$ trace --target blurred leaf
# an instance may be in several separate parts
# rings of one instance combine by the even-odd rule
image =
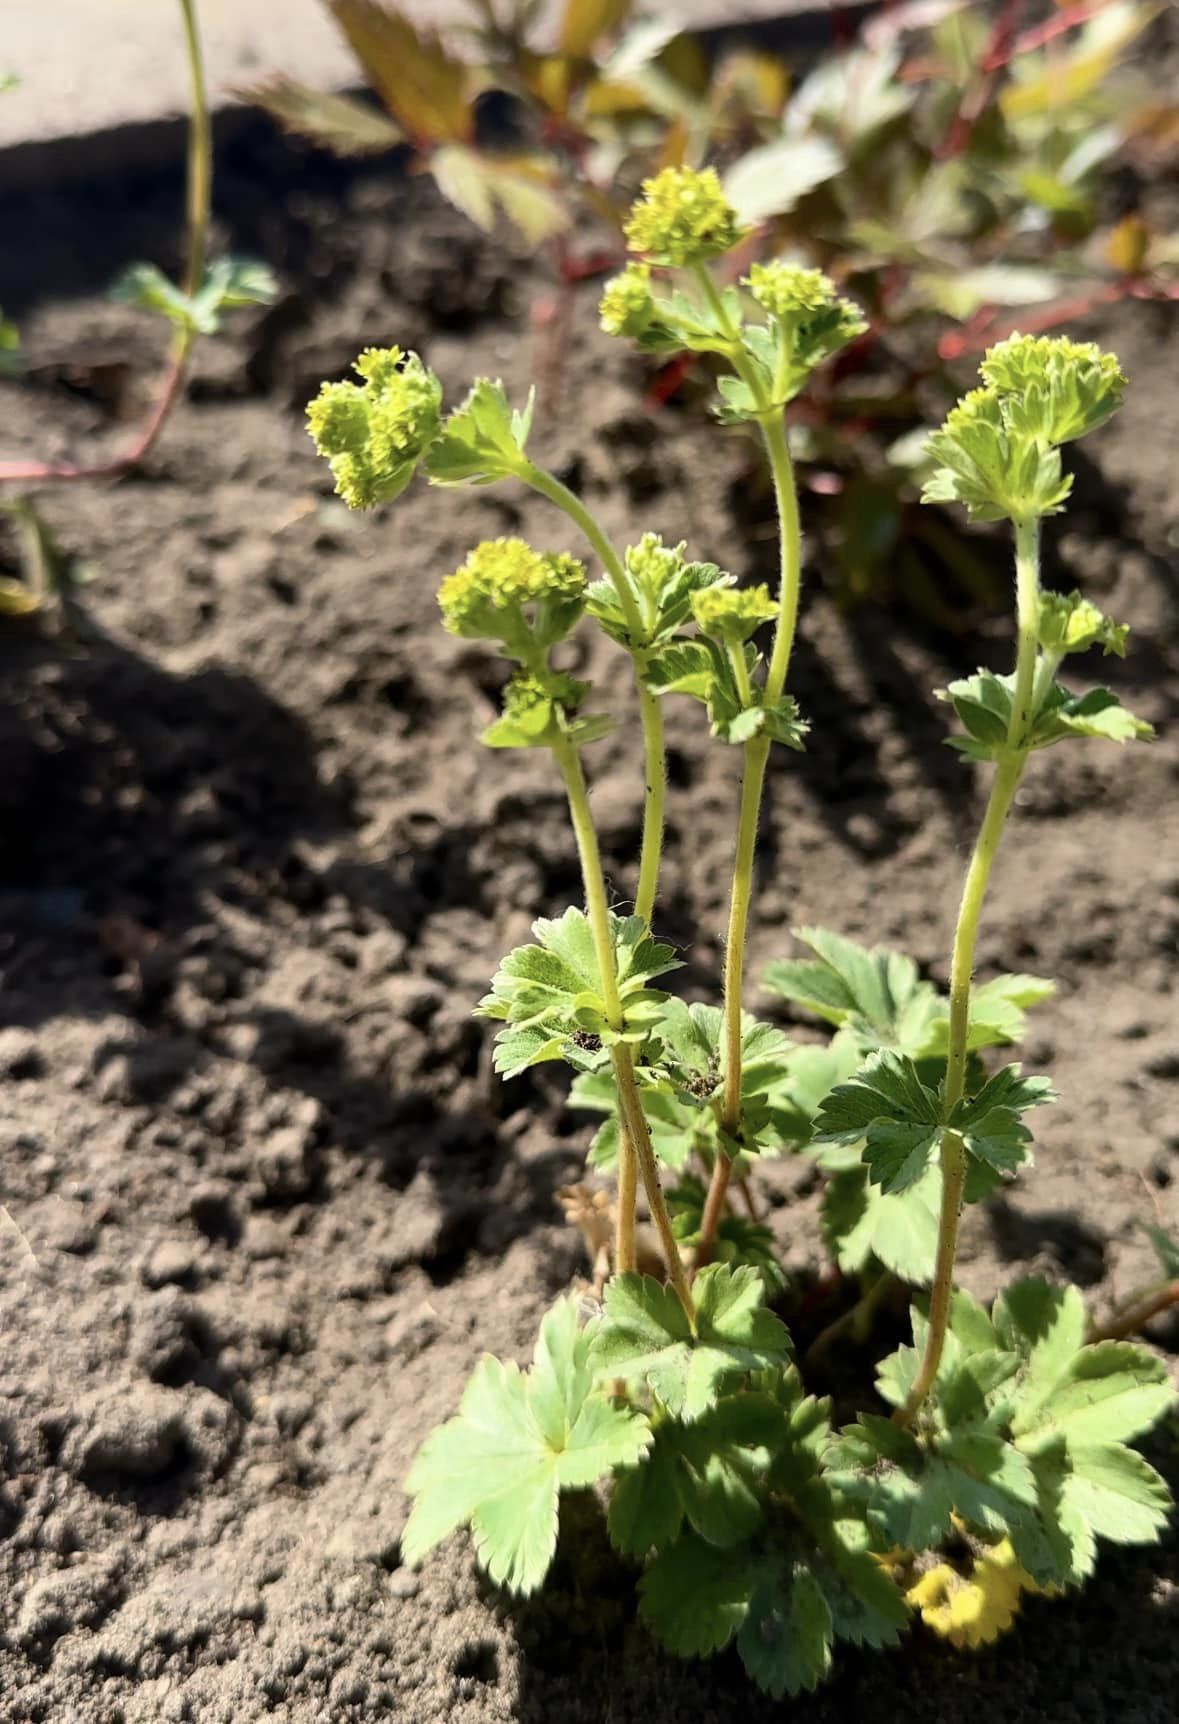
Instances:
[[[576,59],[588,58],[602,37],[615,30],[623,23],[631,9],[631,0],[567,0],[558,35],[558,51],[563,55]]]
[[[653,63],[668,45],[680,32],[681,26],[665,13],[661,16],[642,19],[631,26],[602,65],[602,78],[611,81],[625,81],[632,78]]]
[[[541,158],[485,156],[461,144],[449,144],[437,149],[430,158],[430,168],[441,193],[484,231],[493,229],[498,214],[504,215],[533,247],[569,226],[570,214],[548,177],[548,166]]]
[[[1157,15],[1158,7],[1134,4],[1134,0],[1122,0],[1101,8],[1079,34],[1071,50],[1064,50],[1056,43],[1048,51],[1013,63],[1013,80],[1000,94],[1000,107],[1008,122],[1051,114],[1077,106],[1099,88],[1118,64],[1123,52]]]
[[[913,286],[932,306],[959,320],[968,318],[984,305],[1024,306],[1050,300],[1060,291],[1059,279],[1050,271],[1033,265],[1015,264],[986,264],[976,268],[953,272],[920,271],[914,276]]]
[[[433,30],[418,30],[396,7],[373,0],[326,0],[331,11],[361,63],[367,78],[394,117],[415,142],[463,142],[474,134],[474,117],[470,99],[470,70],[466,63],[448,53]]]
[[[284,77],[276,77],[264,83],[241,91],[242,97],[264,109],[288,131],[308,139],[340,155],[363,155],[380,153],[401,143],[404,136],[399,126],[387,115],[369,105],[344,96],[316,90]]]
[[[779,56],[747,48],[738,48],[723,57],[711,81],[710,102],[720,125],[751,119],[773,122],[779,120],[786,103],[790,84],[788,68]]]
[[[910,110],[917,99],[917,86],[900,82],[896,76],[901,62],[900,50],[892,43],[883,49],[862,47],[823,61],[798,90],[789,110],[787,119],[793,133],[808,119],[833,132],[844,145],[863,144],[869,136]]]
[[[1108,237],[1105,246],[1105,254],[1108,261],[1120,275],[1137,275],[1142,271],[1151,248],[1152,232],[1146,222],[1136,214],[1129,214],[1118,223]]]
[[[751,150],[728,170],[724,181],[726,193],[743,221],[756,222],[790,211],[803,196],[838,173],[843,164],[835,146],[820,137],[797,138],[784,137],[774,142]]]
[[[0,311],[0,377],[17,375],[24,369],[20,354],[19,334],[15,326],[4,318]]]
[[[0,611],[10,615],[32,614],[50,604],[68,603],[80,588],[93,580],[93,568],[85,561],[62,549],[51,529],[28,498],[17,497],[0,506],[12,522],[16,533],[22,580],[3,582]]]

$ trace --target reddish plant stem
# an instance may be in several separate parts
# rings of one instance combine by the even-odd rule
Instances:
[[[1179,1279],[1175,1279],[1141,1298],[1121,1312],[1117,1312],[1104,1324],[1092,1326],[1086,1338],[1089,1343],[1127,1339],[1140,1331],[1154,1318],[1179,1304]]]
[[[190,342],[183,339],[176,342],[154,407],[129,450],[111,460],[92,464],[50,463],[37,461],[0,463],[0,483],[24,483],[29,484],[83,480],[97,481],[121,478],[138,466],[147,457],[162,431],[183,381]]]

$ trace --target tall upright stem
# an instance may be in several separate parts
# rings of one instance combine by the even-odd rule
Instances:
[[[575,493],[552,474],[528,460],[521,471],[522,480],[564,512],[573,521],[600,560],[615,591],[630,639],[637,644],[632,648],[644,744],[645,793],[639,875],[635,904],[636,913],[650,924],[654,912],[662,856],[666,793],[666,753],[661,702],[643,683],[643,652],[638,645],[645,637],[644,622],[621,560],[596,518]]]
[[[943,1118],[948,1120],[964,1095],[969,1045],[970,1003],[978,926],[994,860],[1028,758],[1027,737],[1033,711],[1038,651],[1039,598],[1039,522],[1016,522],[1016,569],[1018,644],[1014,694],[1006,749],[1000,756],[964,885],[953,942],[950,988],[949,1043],[943,1094]],[[893,1416],[898,1425],[909,1426],[935,1383],[948,1331],[958,1237],[968,1165],[965,1147],[958,1132],[944,1130],[940,1149],[942,1185],[938,1240],[927,1337],[921,1363],[906,1401]]]
[[[623,1016],[618,984],[616,960],[600,853],[578,750],[570,742],[556,742],[552,751],[564,781],[582,870],[587,912],[602,982],[603,1005],[612,1028],[621,1029]],[[665,1201],[629,1048],[620,1042],[610,1051],[620,1108],[620,1144],[628,1144],[642,1178],[652,1219],[658,1234],[671,1281],[691,1324],[695,1321],[695,1306]],[[634,1268],[633,1211],[634,1173],[628,1173],[632,1198],[629,1208],[621,1201],[623,1177],[620,1172],[620,1196],[616,1250],[616,1268]]]
[[[742,1003],[746,940],[752,900],[754,866],[760,814],[770,743],[761,735],[743,745],[743,774],[725,956],[723,1012],[724,1022],[725,1071],[721,1123],[731,1137],[740,1131],[742,1104]],[[779,521],[780,557],[779,613],[764,694],[768,705],[782,698],[797,628],[801,571],[801,530],[796,491],[783,413],[767,412],[760,421],[772,475]],[[696,1259],[701,1265],[709,1260],[724,1211],[733,1165],[730,1157],[718,1153],[703,1212]]]

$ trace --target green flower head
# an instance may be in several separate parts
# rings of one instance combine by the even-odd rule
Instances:
[[[679,268],[727,253],[741,238],[744,231],[714,168],[669,167],[643,183],[642,196],[635,202],[624,229],[629,249],[657,265]]]
[[[393,499],[404,489],[439,430],[443,387],[417,355],[396,348],[363,350],[353,366],[363,382],[325,383],[307,408],[307,427],[319,453],[328,459],[338,493],[352,509],[365,509]]]
[[[599,307],[601,328],[606,334],[634,338],[642,334],[655,314],[655,302],[650,285],[650,266],[640,262],[630,262],[623,271],[607,283]]]
[[[723,586],[710,586],[692,595],[692,613],[701,633],[725,644],[741,644],[749,640],[763,623],[775,619],[779,609],[764,583],[752,587],[741,589]]]
[[[775,260],[767,263],[754,263],[745,281],[755,301],[772,316],[783,318],[820,311],[838,302],[834,283],[820,270],[802,267],[782,260]]]
[[[1071,488],[1071,478],[1063,473],[1059,451],[1013,424],[1012,401],[991,387],[972,390],[952,409],[943,426],[929,437],[926,448],[938,465],[923,487],[922,502],[958,502],[965,505],[972,519],[1024,521],[1059,512]]]
[[[438,596],[445,628],[456,636],[500,640],[508,654],[533,667],[542,662],[546,651],[569,633],[584,609],[587,580],[584,566],[568,554],[540,554],[520,538],[502,538],[478,544],[460,568],[442,582]]]
[[[1125,656],[1129,625],[1117,624],[1077,591],[1067,594],[1046,591],[1040,595],[1039,644],[1046,651],[1059,655],[1082,652],[1099,645],[1106,655]]]
[[[1012,335],[988,350],[979,369],[986,384],[1011,400],[1012,425],[1043,441],[1059,445],[1098,427],[1120,407],[1127,381],[1116,356],[1091,343],[1078,343],[1066,337]]]
[[[650,532],[644,534],[637,545],[626,548],[624,559],[626,569],[643,593],[656,600],[679,575],[685,566],[686,541],[680,541],[676,546],[667,546],[660,535]]]

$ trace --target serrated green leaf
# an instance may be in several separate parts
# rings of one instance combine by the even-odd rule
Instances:
[[[1118,1544],[1153,1543],[1163,1534],[1172,1504],[1171,1494],[1163,1478],[1139,1453],[1118,1444],[1069,1442],[1071,1471],[1062,1488],[1065,1511],[1079,1518],[1093,1534]]]
[[[451,412],[429,449],[425,465],[431,482],[442,486],[470,482],[484,486],[508,477],[519,477],[527,465],[526,444],[531,421],[531,396],[524,411],[512,409],[501,382],[483,378],[476,380],[462,406]]]
[[[871,1056],[854,1078],[835,1087],[824,1101],[815,1121],[815,1142],[851,1143],[864,1139],[864,1160],[873,1180],[887,1192],[896,1193],[914,1185],[923,1177],[942,1131],[937,1095],[922,1082],[912,1060],[886,1049]]]
[[[602,1044],[615,1039],[644,1040],[665,997],[647,983],[679,965],[671,948],[652,940],[643,918],[610,916],[618,989],[623,1011],[622,1029],[612,1027],[607,1014],[592,929],[584,912],[570,907],[558,920],[539,919],[533,926],[537,944],[519,948],[506,956],[476,1014],[504,1022],[511,1027],[497,1039],[496,1066],[502,1075],[510,1076],[541,1060],[562,1057],[576,1064],[578,1051],[604,1059]]]
[[[1164,1364],[1145,1349],[1128,1342],[1109,1341],[1081,1347],[1067,1362],[1047,1393],[1036,1397],[1032,1406],[1023,1394],[1012,1426],[1022,1447],[1032,1451],[1063,1438],[1072,1452],[1073,1446],[1127,1442],[1147,1431],[1174,1404],[1175,1396]]]
[[[751,1592],[747,1613],[737,1635],[737,1648],[749,1677],[765,1692],[776,1698],[815,1689],[830,1669],[834,1626],[831,1608],[817,1578],[801,1566],[794,1571],[788,1586],[782,1586],[780,1576],[771,1572]]]
[[[955,1107],[948,1123],[961,1137],[967,1152],[1000,1174],[1012,1173],[1026,1160],[1031,1131],[1022,1123],[1021,1114],[1055,1099],[1055,1091],[1049,1080],[1039,1077],[1023,1078],[1019,1064],[1011,1064],[992,1076],[974,1096],[964,1100]]]
[[[933,995],[932,986],[921,981],[912,959],[884,948],[867,949],[830,931],[815,927],[795,929],[795,936],[817,954],[814,960],[783,960],[766,967],[765,985],[838,1027],[857,1014],[872,1030],[889,1039],[896,1038],[915,1004]]]
[[[594,1343],[593,1366],[600,1378],[618,1378],[646,1388],[670,1411],[689,1420],[701,1417],[717,1400],[733,1374],[769,1367],[786,1356],[790,1341],[785,1327],[764,1306],[765,1288],[756,1269],[714,1264],[699,1273],[693,1289],[697,1311],[694,1332],[674,1291],[651,1278],[630,1274],[616,1276],[606,1288],[603,1319]]]
[[[243,98],[263,108],[288,131],[312,141],[340,155],[359,156],[382,153],[399,145],[405,138],[401,128],[384,112],[372,105],[346,96],[318,90],[281,75],[239,92]]]
[[[521,1594],[533,1591],[543,1581],[556,1546],[559,1490],[584,1488],[617,1467],[634,1466],[651,1442],[646,1420],[592,1392],[591,1332],[578,1329],[576,1299],[560,1300],[544,1319],[530,1372],[485,1356],[468,1382],[457,1416],[433,1432],[419,1451],[406,1483],[415,1503],[401,1541],[403,1557],[412,1567],[460,1525],[470,1524],[479,1560],[496,1583]]]
[[[673,1445],[661,1439],[657,1430],[651,1449],[639,1465],[616,1472],[607,1515],[608,1528],[612,1544],[622,1555],[641,1560],[652,1550],[660,1550],[671,1544],[679,1535],[683,1525],[685,1511],[679,1488],[679,1460]]]
[[[706,1656],[720,1650],[732,1639],[747,1615],[751,1586],[750,1565],[744,1551],[718,1551],[692,1532],[686,1534],[656,1556],[640,1582],[641,1614],[658,1640],[670,1651],[682,1657]]]
[[[925,1286],[932,1280],[936,1255],[940,1201],[940,1174],[932,1166],[916,1184],[897,1194],[886,1194],[870,1178],[863,1164],[836,1173],[829,1181],[823,1195],[822,1222],[824,1241],[845,1274],[860,1274],[873,1256],[893,1273],[912,1285]]]

